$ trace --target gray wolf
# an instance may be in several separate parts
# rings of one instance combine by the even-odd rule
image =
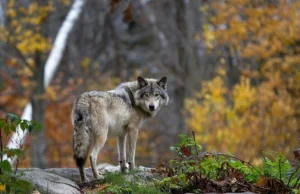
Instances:
[[[82,182],[88,181],[83,168],[85,161],[89,158],[94,178],[97,179],[101,178],[98,172],[96,161],[99,153],[103,147],[106,141],[108,136],[114,136],[118,138],[118,154],[121,172],[126,172],[126,139],[128,142],[128,157],[127,161],[129,166],[129,170],[134,170],[135,166],[135,153],[138,134],[139,129],[146,119],[154,117],[160,109],[168,104],[169,98],[167,91],[167,78],[164,77],[159,80],[153,79],[145,79],[139,76],[136,81],[123,83],[113,90],[104,92],[100,91],[92,91],[81,94],[75,101],[73,105],[72,116],[72,122],[74,127],[73,136],[73,143],[74,159],[79,170]]]

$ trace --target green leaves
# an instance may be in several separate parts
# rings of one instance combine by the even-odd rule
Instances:
[[[10,163],[9,164],[8,160],[3,160],[5,161],[0,161],[0,169],[1,167],[2,171],[7,172],[8,172],[8,173],[12,171],[12,169]]]
[[[229,154],[205,152],[200,152],[202,148],[195,140],[194,135],[192,137],[182,134],[180,136],[182,140],[174,146],[170,147],[170,150],[178,153],[180,157],[159,164],[154,171],[155,172],[163,176],[165,178],[155,183],[158,185],[164,190],[171,193],[185,193],[187,192],[196,193],[201,190],[201,193],[212,192],[236,192],[249,191],[261,193],[265,193],[267,189],[271,193],[287,193],[293,189],[297,189],[300,187],[299,178],[300,165],[295,171],[292,165],[283,154],[274,155],[274,153],[269,157],[263,157],[263,166],[254,166],[248,162]]]
[[[198,153],[202,150],[202,146],[197,143],[195,139],[195,137],[191,137],[185,134],[179,134],[181,135],[177,135],[181,138],[181,142],[175,145],[176,146],[171,146],[170,149],[171,151],[175,151],[182,157],[188,157],[191,155],[198,155]]]
[[[0,140],[3,146],[2,131],[3,130],[5,135],[8,136],[12,132],[16,132],[17,127],[21,127],[19,128],[24,131],[27,130],[30,132],[41,129],[41,124],[35,121],[30,121],[22,119],[21,119],[16,115],[11,113],[7,113],[5,119],[0,119],[0,128],[1,138]],[[8,158],[14,158],[15,156],[19,156],[22,154],[22,150],[18,149],[9,149],[5,147],[1,147],[0,154],[3,155],[7,155]],[[0,167],[1,171],[0,172],[11,172],[11,168],[10,164],[8,160],[2,160],[4,161],[0,161]]]
[[[272,160],[266,157],[264,157],[264,163],[263,168],[262,170],[265,176],[272,178],[281,180],[285,183],[287,183],[288,182],[289,174],[291,174],[293,168],[290,162],[281,154],[279,154]]]
[[[10,131],[15,132],[16,132],[17,127],[21,127],[19,128],[23,131],[27,130],[30,132],[32,132],[34,130],[40,130],[42,127],[43,126],[39,123],[33,120],[29,121],[27,120],[21,119],[16,115],[11,113],[7,113],[6,115],[6,119],[0,119],[0,129],[2,129],[3,127],[6,136],[8,136],[10,132]]]
[[[7,113],[6,116],[7,119],[10,119],[11,122],[14,122],[20,119],[19,118],[17,115],[11,113]]]

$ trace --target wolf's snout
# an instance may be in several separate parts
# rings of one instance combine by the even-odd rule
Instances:
[[[149,109],[152,111],[156,110],[155,109],[155,106],[153,105],[149,105]]]

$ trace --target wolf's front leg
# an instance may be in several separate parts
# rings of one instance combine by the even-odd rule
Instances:
[[[118,154],[120,166],[121,173],[122,172],[124,173],[126,170],[126,135],[122,135],[118,137]]]
[[[134,129],[133,130],[129,130],[128,139],[129,153],[128,162],[129,166],[129,170],[132,171],[135,169],[135,158],[136,144],[138,136],[138,130]]]

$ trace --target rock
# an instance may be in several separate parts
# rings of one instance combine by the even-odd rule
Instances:
[[[71,180],[77,183],[80,183],[81,181],[79,172],[77,168],[48,168],[50,169],[45,169],[44,171],[58,175]],[[110,165],[110,164],[103,163],[98,165],[98,169],[100,174],[104,174],[106,172],[114,172],[119,171],[119,166]],[[85,170],[86,176],[90,179],[88,180],[93,180],[93,174],[91,168],[85,168]]]
[[[79,187],[77,184],[81,183],[80,176],[79,172],[77,168],[51,168],[43,170],[35,168],[27,169],[18,169],[18,173],[20,178],[25,180],[31,182],[36,189],[41,193],[59,194],[62,193],[80,193]],[[136,173],[132,174],[131,173],[125,174],[125,179],[129,181],[134,181],[138,180],[142,182],[147,182],[154,178],[159,180],[160,176],[150,172],[151,168],[143,167],[144,166],[139,166]],[[120,167],[109,164],[104,163],[98,165],[98,169],[100,174],[104,174],[106,172],[119,172]],[[91,168],[85,168],[86,176],[91,180],[93,180],[93,176]]]
[[[22,170],[20,174],[19,173],[19,178],[27,181],[31,182],[36,189],[41,193],[56,194],[71,194],[80,193],[80,191],[79,187],[75,182],[60,176],[38,169],[31,169],[29,170]]]
[[[77,168],[50,168],[43,170],[49,173],[55,174],[60,176],[71,180],[77,183],[81,183],[80,176],[79,172]],[[85,170],[87,176],[90,180],[94,177],[93,176],[91,169],[87,168]]]

